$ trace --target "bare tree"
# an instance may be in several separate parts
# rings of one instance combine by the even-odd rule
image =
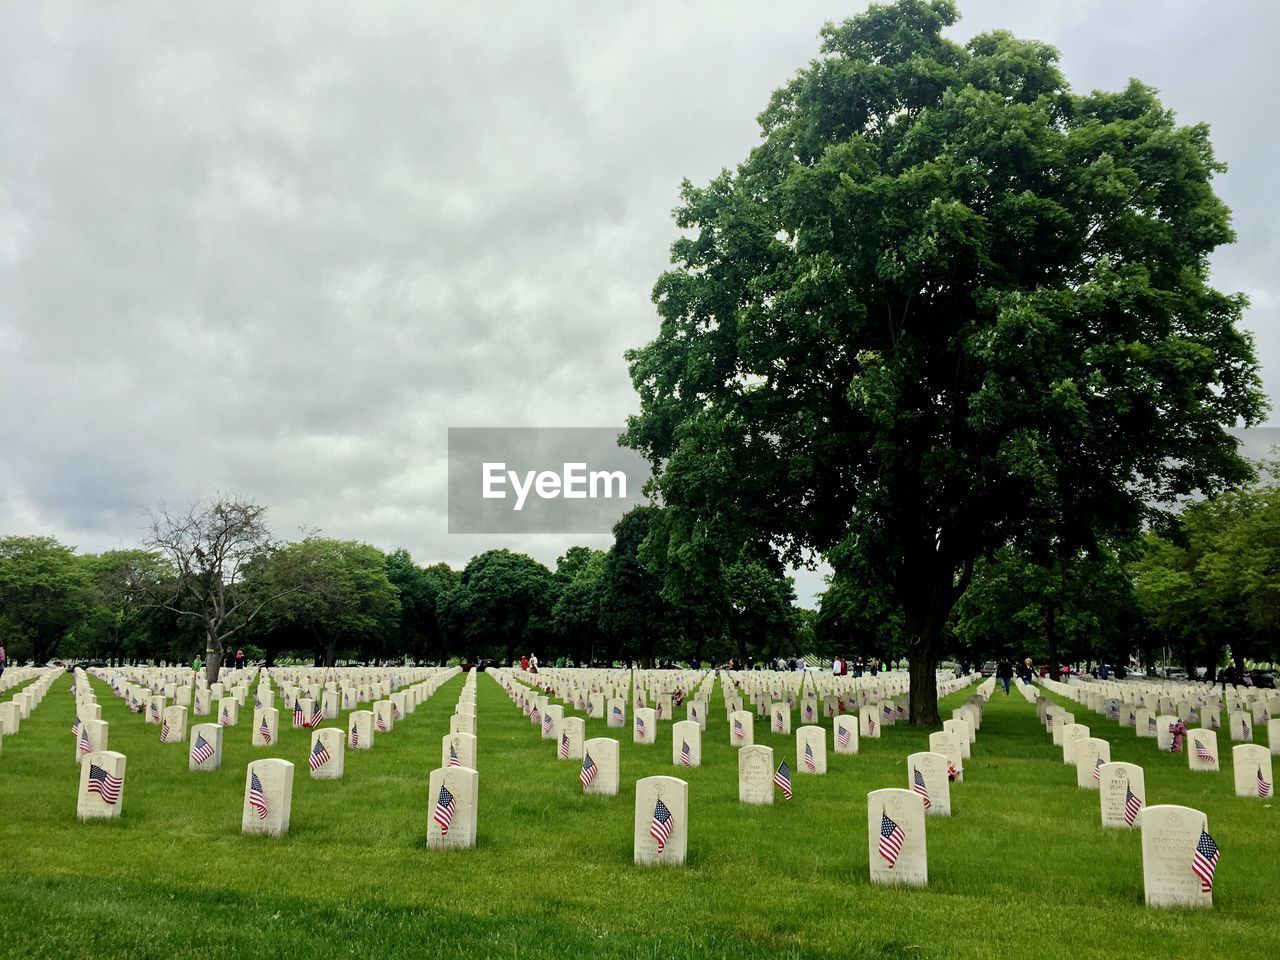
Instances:
[[[172,512],[164,505],[150,515],[151,532],[142,545],[163,555],[174,568],[174,579],[163,581],[165,588],[152,595],[157,604],[179,616],[200,618],[206,642],[206,674],[210,685],[217,680],[228,639],[248,625],[266,605],[298,588],[283,584],[265,593],[246,589],[245,578],[254,561],[266,558],[274,549],[274,542],[265,523],[267,508],[232,496],[219,494],[211,500],[194,502],[185,512]]]

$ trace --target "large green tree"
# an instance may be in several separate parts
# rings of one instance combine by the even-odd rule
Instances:
[[[871,570],[900,616],[911,669],[911,722],[937,722],[936,670],[944,628],[978,561],[1009,543],[1065,557],[1107,535],[1131,536],[1146,518],[1195,491],[1213,492],[1250,474],[1223,425],[1256,422],[1264,409],[1251,339],[1238,326],[1245,299],[1213,290],[1208,281],[1208,254],[1233,238],[1228,212],[1211,187],[1219,170],[1205,126],[1179,126],[1151,88],[1135,81],[1118,93],[1073,93],[1050,47],[996,31],[960,45],[941,35],[959,17],[951,0],[904,0],[824,28],[821,55],[774,95],[760,118],[763,140],[742,164],[701,187],[685,182],[671,269],[654,287],[661,329],[653,343],[628,354],[642,412],[630,421],[626,440],[655,464],[654,489],[682,539],[760,543],[797,562],[828,553],[836,570]]]
[[[67,633],[82,617],[89,604],[92,582],[87,570],[71,548],[50,537],[13,537],[0,538],[0,640],[6,647],[6,654],[15,663],[30,657],[36,664],[44,664],[55,654]]]
[[[551,570],[531,557],[505,549],[485,551],[471,559],[463,569],[457,585],[445,600],[443,621],[453,649],[465,651],[471,660],[497,655],[509,664],[518,650],[541,652],[550,634],[552,609],[555,601],[555,585]]]

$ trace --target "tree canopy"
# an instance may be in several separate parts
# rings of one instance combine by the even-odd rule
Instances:
[[[979,560],[1012,545],[1040,562],[1092,550],[1107,537],[1126,538],[1194,492],[1213,494],[1250,476],[1226,427],[1256,422],[1264,410],[1251,338],[1238,325],[1246,300],[1208,284],[1208,254],[1233,238],[1228,212],[1210,183],[1220,169],[1204,125],[1179,126],[1152,89],[1135,80],[1119,92],[1076,93],[1066,84],[1054,48],[997,31],[958,45],[942,35],[959,17],[951,0],[901,0],[823,29],[820,55],[774,95],[759,118],[763,140],[738,167],[701,186],[684,182],[672,262],[653,290],[661,324],[655,341],[627,354],[642,412],[630,420],[626,441],[654,462],[653,490],[667,513],[666,534],[676,544],[759,544],[794,562],[825,554],[848,595],[866,595],[900,620],[912,671],[912,723],[937,721],[935,671],[944,629]]]

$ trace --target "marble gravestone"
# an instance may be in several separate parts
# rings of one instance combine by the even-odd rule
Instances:
[[[1238,742],[1252,740],[1252,719],[1249,713],[1242,710],[1231,710],[1228,716],[1229,722],[1230,740]]]
[[[378,699],[373,704],[373,720],[376,733],[389,733],[393,731],[395,723],[393,705],[389,699]]]
[[[636,781],[633,848],[636,865],[682,865],[686,862],[688,829],[688,785],[686,781],[669,776],[652,776]]]
[[[825,735],[826,731],[824,727],[812,725],[798,727],[796,734],[796,771],[800,774],[824,775],[827,771],[827,760]]]
[[[945,730],[929,734],[929,752],[940,754],[948,760],[948,774],[956,782],[962,782],[964,770],[963,763],[964,756],[961,738],[955,733]]]
[[[1090,738],[1090,727],[1077,723],[1072,723],[1064,726],[1062,733],[1062,742],[1063,764],[1074,766],[1076,746],[1080,742]]]
[[[908,789],[920,795],[925,807],[925,814],[931,816],[951,816],[949,761],[946,756],[933,752],[919,752],[907,756],[907,777]]]
[[[374,730],[373,713],[369,710],[356,710],[348,714],[347,749],[361,750],[372,749],[374,742]]]
[[[790,735],[792,731],[791,726],[791,713],[790,708],[786,701],[771,703],[770,708],[770,729],[774,734]]]
[[[345,761],[346,731],[337,727],[325,727],[313,730],[311,738],[311,746],[308,758],[310,777],[316,780],[330,780],[343,779]]]
[[[748,746],[754,744],[754,716],[749,711],[739,710],[729,714],[729,740],[731,746],[739,747]]]
[[[847,714],[839,714],[834,717],[833,722],[834,749],[836,754],[856,755],[859,749],[860,729],[859,717]]]
[[[677,721],[672,727],[672,762],[675,767],[696,767],[701,765],[701,727],[696,720]]]
[[[1104,739],[1091,737],[1075,742],[1075,755],[1077,787],[1083,789],[1101,789],[1101,767],[1110,761],[1110,742]]]
[[[775,769],[773,748],[762,745],[747,745],[738,751],[739,783],[739,800],[743,803],[762,805],[773,804],[774,794],[773,774]]]
[[[1270,751],[1273,756],[1280,755],[1280,718],[1274,718],[1267,723],[1268,740]]]
[[[879,718],[879,704],[870,704],[859,707],[859,730],[860,738],[871,738],[878,739],[880,735],[881,724]]]
[[[1144,768],[1135,764],[1122,762],[1107,762],[1098,768],[1101,815],[1102,826],[1106,828],[1131,829],[1140,826],[1141,809],[1146,805]]]
[[[1173,730],[1180,718],[1173,714],[1163,714],[1156,717],[1156,733],[1158,749],[1164,752],[1170,752],[1172,748],[1174,739]]]
[[[625,699],[620,697],[609,698],[607,705],[607,728],[623,728],[626,724],[626,706]]]
[[[187,707],[180,705],[172,705],[165,708],[162,715],[161,734],[160,743],[186,743],[187,735]]]
[[[1187,756],[1189,769],[1193,771],[1206,772],[1216,772],[1220,770],[1220,758],[1217,731],[1205,728],[1196,728],[1187,731],[1183,748]]]
[[[1137,736],[1141,738],[1157,738],[1157,725],[1154,712],[1147,707],[1140,707],[1135,710],[1135,731]]]
[[[619,741],[609,738],[593,738],[583,743],[583,765],[586,766],[588,757],[595,768],[595,772],[589,784],[584,785],[584,793],[611,796],[618,794],[620,778],[619,755]],[[580,772],[580,781],[584,778]]]
[[[442,737],[441,746],[441,767],[460,766],[478,770],[477,755],[478,738],[471,734],[453,732]]]
[[[218,723],[224,727],[237,726],[239,706],[238,702],[232,697],[225,697],[218,701]]]
[[[278,742],[279,710],[274,707],[259,707],[254,710],[251,746],[256,747],[271,746]]]
[[[638,708],[634,711],[633,738],[633,743],[650,745],[656,743],[656,731],[657,725],[655,708]]]
[[[1232,750],[1234,787],[1236,795],[1242,797],[1254,797],[1268,801],[1274,798],[1274,784],[1271,755],[1269,749],[1258,744],[1237,744]]]
[[[570,760],[581,761],[583,756],[583,745],[585,738],[585,720],[579,717],[568,716],[561,719],[556,726],[558,733],[555,741],[556,745],[556,757],[561,760]]]
[[[471,714],[453,713],[450,718],[450,733],[464,733],[476,735],[477,716]]]
[[[206,723],[193,725],[190,736],[189,771],[211,772],[219,770],[221,763],[223,729],[220,724]]]
[[[955,734],[961,742],[962,759],[970,759],[973,740],[973,733],[965,720],[950,719],[943,722],[943,731]]]
[[[87,754],[81,766],[77,807],[78,819],[109,819],[119,817],[122,812],[126,759],[125,755],[115,751],[101,750]]]
[[[278,837],[287,834],[290,820],[294,766],[291,762],[277,758],[250,761],[246,773],[245,792],[242,810],[242,832],[246,834],[263,835]]]
[[[99,720],[86,720],[81,723],[79,735],[76,739],[74,756],[78,763],[83,763],[89,754],[99,752],[104,752],[108,750],[109,726],[107,722]]]
[[[1194,856],[1202,834],[1207,832],[1207,817],[1200,811],[1178,805],[1156,805],[1143,809],[1140,819],[1142,844],[1145,902],[1150,907],[1212,907],[1212,893],[1192,869]]]
[[[928,878],[924,804],[922,796],[908,789],[888,788],[869,792],[867,798],[868,852],[871,883],[885,885],[926,886]]]
[[[478,771],[464,767],[444,767],[432,771],[429,779],[427,833],[427,848],[433,850],[453,850],[474,848],[476,842],[478,819]]]

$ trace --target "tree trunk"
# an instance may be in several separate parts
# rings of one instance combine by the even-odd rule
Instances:
[[[936,667],[938,659],[935,646],[913,646],[909,652],[910,701],[909,716],[910,725],[918,727],[935,726],[941,722],[938,707]]]
[[[217,682],[222,665],[224,651],[222,642],[212,627],[206,629],[206,656],[205,667],[207,682],[210,687]]]

